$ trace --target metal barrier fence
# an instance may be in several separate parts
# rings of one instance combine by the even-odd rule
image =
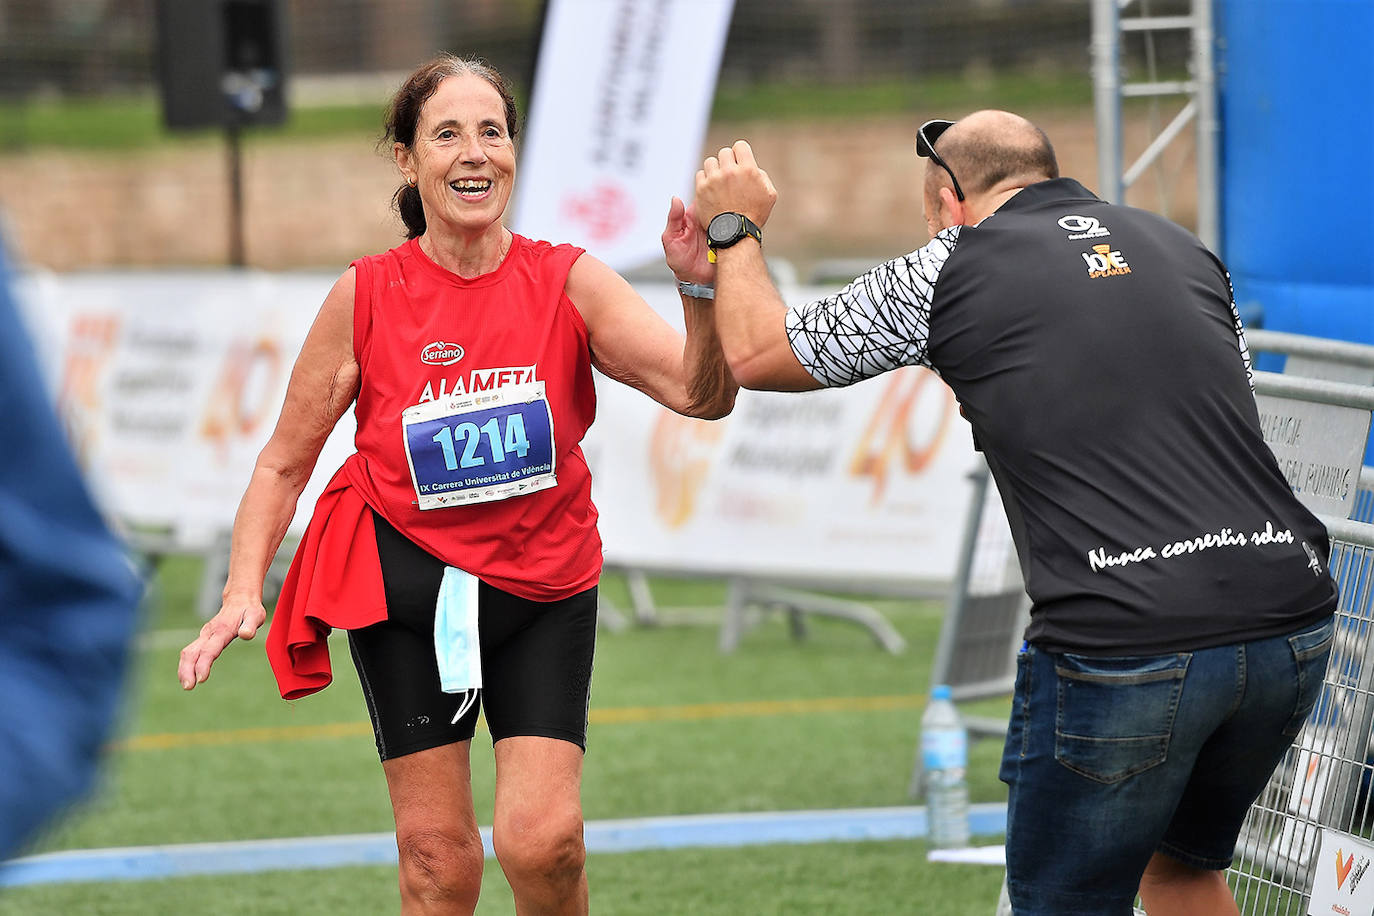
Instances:
[[[1029,621],[1029,603],[1006,517],[985,463],[981,462],[968,476],[973,488],[955,577],[932,668],[931,685],[948,684],[956,701],[1004,695],[1015,686],[1016,655],[1024,628]],[[1006,723],[1002,723],[996,731],[1004,733]]]
[[[1247,816],[1238,842],[1237,857],[1228,875],[1242,913],[1254,916],[1300,916],[1307,913],[1324,832],[1334,831],[1354,839],[1369,837],[1370,777],[1374,770],[1370,750],[1374,711],[1374,660],[1371,655],[1374,609],[1374,526],[1364,521],[1323,518],[1331,537],[1330,569],[1342,592],[1336,615],[1336,637],[1322,692],[1304,727]],[[1374,389],[1365,386],[1257,372],[1256,393],[1368,410],[1374,409]],[[1326,361],[1339,353],[1338,362],[1356,366],[1369,359],[1369,348],[1284,335],[1282,340],[1269,340],[1265,334],[1258,343],[1264,348],[1284,344],[1288,351]],[[1368,519],[1374,499],[1370,468],[1362,470],[1353,516]]]
[[[1030,607],[1008,523],[985,463],[980,460],[977,467],[968,474],[972,488],[963,534],[963,541],[932,666],[931,685],[948,685],[956,702],[1009,695],[1015,685],[1016,657],[1029,616]],[[970,738],[1005,737],[1007,725],[1005,718],[963,715]],[[918,747],[907,791],[912,799],[922,796],[924,773]]]
[[[1228,876],[1242,913],[1252,916],[1301,916],[1307,914],[1321,834],[1328,829],[1358,837],[1370,836],[1371,725],[1374,721],[1374,659],[1371,654],[1374,614],[1374,525],[1356,522],[1329,521],[1333,541],[1330,567],[1341,588],[1335,641],[1322,694],[1303,729],[1250,812],[1240,834],[1236,859]]]
[[[1292,333],[1248,328],[1245,333],[1249,347],[1254,354],[1266,353],[1284,357],[1283,372],[1288,375],[1365,385],[1374,384],[1374,345],[1320,338]],[[1374,466],[1365,465],[1360,472],[1355,503],[1349,518],[1355,521],[1374,523]]]

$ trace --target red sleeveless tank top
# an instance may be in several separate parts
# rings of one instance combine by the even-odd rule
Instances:
[[[533,241],[514,234],[510,250],[496,271],[468,280],[439,267],[413,239],[387,252],[355,261],[354,349],[362,374],[356,405],[356,450],[343,469],[365,502],[406,536],[449,565],[460,568],[501,589],[532,600],[558,600],[596,584],[603,562],[589,475],[579,444],[594,417],[596,404],[586,325],[563,289],[569,270],[584,249]],[[455,395],[489,392],[533,382],[543,382],[556,486],[485,502],[420,509],[417,441],[408,448],[401,413]],[[472,424],[472,441],[502,454],[502,446],[524,445],[523,432],[487,423],[485,440]],[[449,437],[442,452],[455,467],[464,442]],[[436,447],[425,433],[424,448],[438,456]],[[470,448],[463,461],[484,462]]]

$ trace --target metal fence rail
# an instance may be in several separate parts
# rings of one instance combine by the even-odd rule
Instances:
[[[1262,329],[1246,329],[1245,334],[1247,343],[1252,351],[1276,353],[1291,357],[1300,357],[1327,362],[1374,369],[1374,347],[1364,344]]]
[[[1252,329],[1246,331],[1246,340],[1252,353],[1258,356],[1257,365],[1269,368],[1268,363],[1281,360],[1284,374],[1351,383],[1366,386],[1374,385],[1374,345],[1321,338],[1285,332]]]
[[[1346,382],[1260,371],[1255,371],[1254,376],[1254,389],[1256,394],[1295,399],[1336,406],[1368,410],[1374,410],[1374,388]]]

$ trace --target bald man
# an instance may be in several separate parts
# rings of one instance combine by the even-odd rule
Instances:
[[[714,315],[733,376],[747,389],[798,390],[847,385],[905,365],[937,370],[958,399],[1002,494],[1032,605],[1000,776],[1008,785],[1007,884],[1016,916],[1129,916],[1137,891],[1151,916],[1236,914],[1223,871],[1231,862],[1242,819],[1313,706],[1329,657],[1337,592],[1326,566],[1330,545],[1323,525],[1297,502],[1261,436],[1243,333],[1224,266],[1193,235],[1155,214],[1103,202],[1074,180],[1060,177],[1051,143],[1035,125],[1007,111],[979,111],[956,122],[930,120],[918,132],[915,151],[926,160],[922,199],[931,240],[925,247],[875,267],[834,295],[789,310],[768,278],[760,245],[777,194],[744,140],[706,160],[696,179],[696,206],[717,261]]]

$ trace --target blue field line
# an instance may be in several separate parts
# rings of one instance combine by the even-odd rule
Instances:
[[[50,883],[142,880],[200,875],[396,864],[397,858],[394,833],[347,835],[63,851],[36,855],[0,863],[0,887]],[[730,847],[761,844],[910,839],[925,837],[927,826],[925,807],[903,807],[672,816],[586,822],[584,833],[587,851],[594,854],[694,847]],[[970,820],[974,836],[996,836],[1005,832],[1006,805],[994,803],[971,805]],[[493,856],[490,827],[480,828],[487,857]]]

